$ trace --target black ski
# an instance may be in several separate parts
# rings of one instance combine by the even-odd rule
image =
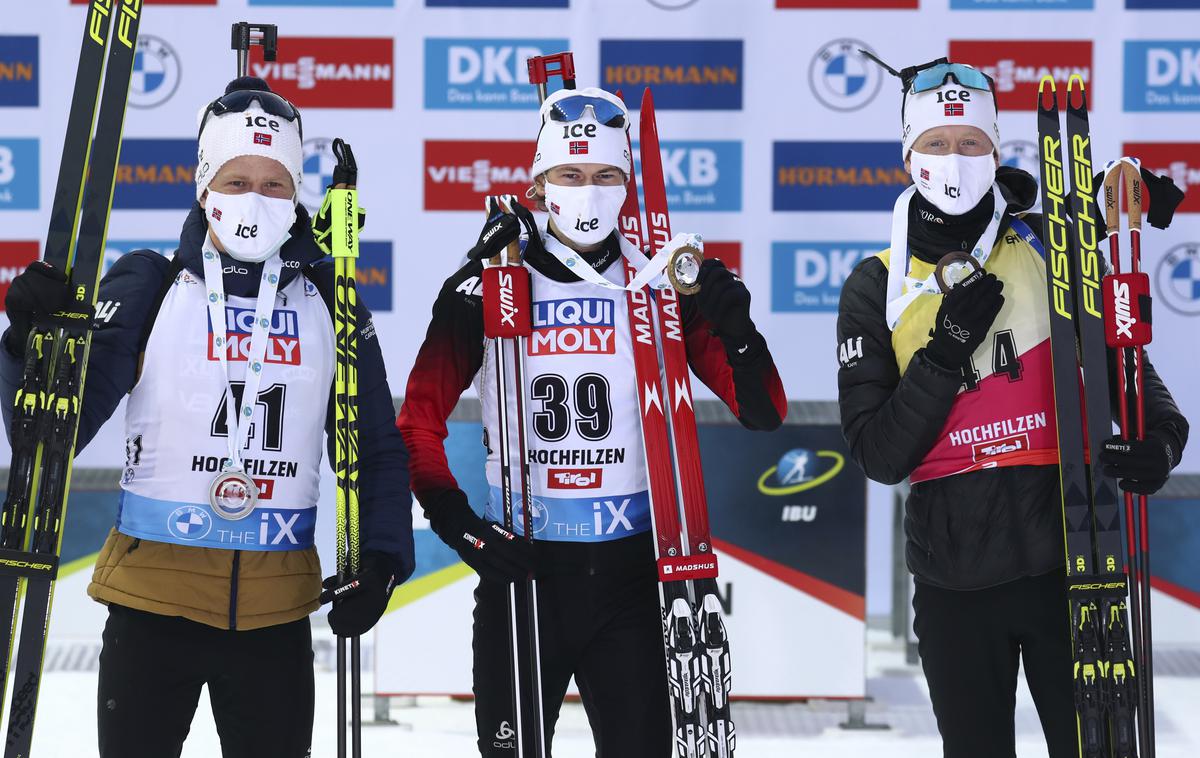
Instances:
[[[141,11],[142,0],[123,0],[119,3],[94,3],[90,6],[44,259],[67,272],[75,293],[75,308],[55,314],[45,323],[36,324],[29,337],[25,371],[14,418],[14,470],[23,477],[15,491],[10,484],[13,520],[6,500],[4,526],[21,531],[22,552],[7,555],[6,565],[20,568],[28,583],[14,670],[14,686],[4,758],[26,758],[30,752],[51,605],[67,501],[91,332],[91,315],[101,270]],[[16,460],[18,448],[22,455],[34,449],[32,465]],[[32,525],[27,530],[22,506],[32,508]],[[99,94],[102,71],[108,71]],[[100,113],[95,116],[97,93]]]

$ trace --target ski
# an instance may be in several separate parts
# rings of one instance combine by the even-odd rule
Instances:
[[[141,0],[97,1],[89,6],[86,29],[44,259],[66,271],[74,288],[76,310],[52,315],[52,323],[36,324],[29,337],[23,386],[18,393],[13,432],[36,429],[36,443],[23,438],[13,451],[36,445],[36,456],[18,495],[32,510],[23,559],[8,553],[6,566],[23,565],[30,569],[14,669],[14,690],[10,710],[4,758],[25,758],[30,752],[51,606],[67,502],[91,333],[91,316],[100,277],[142,5]],[[21,425],[22,409],[31,409],[33,393],[37,393],[40,417],[35,423]],[[96,94],[102,71],[105,73],[96,117]],[[21,516],[5,525],[16,527]],[[95,135],[88,147],[95,117]]]

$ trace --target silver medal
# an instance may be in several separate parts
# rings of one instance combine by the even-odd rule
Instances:
[[[217,515],[229,520],[239,520],[249,515],[256,508],[258,497],[258,489],[252,479],[241,471],[225,471],[217,476],[210,487],[209,496],[210,504]]]

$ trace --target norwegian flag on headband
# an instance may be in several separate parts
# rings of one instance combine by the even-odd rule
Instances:
[[[214,220],[221,220],[222,214],[220,210],[214,207],[211,212],[211,215]]]
[[[960,117],[965,115],[964,105],[960,103],[948,103],[944,105],[944,115],[948,117],[955,116]]]
[[[572,155],[588,154],[589,150],[589,143],[586,141],[572,141],[569,145],[569,153]]]
[[[255,132],[253,138],[254,144],[268,146],[272,145],[272,136],[269,134]]]

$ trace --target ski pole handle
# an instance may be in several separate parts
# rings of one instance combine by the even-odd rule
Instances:
[[[237,54],[237,77],[245,77],[248,73],[248,59],[250,47],[256,45],[264,47],[264,61],[275,61],[277,53],[277,26],[272,24],[251,24],[247,22],[232,23],[231,36],[231,47]]]

